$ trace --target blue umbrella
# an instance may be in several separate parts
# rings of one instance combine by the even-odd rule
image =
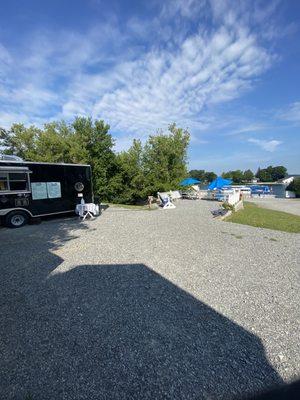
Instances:
[[[200,181],[194,178],[187,178],[185,179],[180,182],[180,186],[188,186],[196,184],[199,184],[200,182]]]
[[[212,181],[208,187],[209,190],[219,189],[223,188],[223,187],[231,184],[232,182],[233,181],[229,179],[225,179],[221,177],[217,177],[213,182]]]

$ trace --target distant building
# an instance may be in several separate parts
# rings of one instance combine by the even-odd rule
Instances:
[[[300,178],[300,174],[293,174],[289,175],[286,175],[288,176],[279,180],[278,179],[278,183],[282,183],[288,185],[293,182],[294,178]]]

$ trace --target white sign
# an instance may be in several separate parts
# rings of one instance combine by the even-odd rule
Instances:
[[[33,200],[37,200],[44,199],[48,198],[46,182],[34,182],[32,184],[31,182],[32,198]]]
[[[60,198],[61,196],[61,186],[60,182],[47,182],[47,187],[48,197],[51,198]]]

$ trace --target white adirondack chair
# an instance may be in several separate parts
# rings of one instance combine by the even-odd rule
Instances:
[[[157,194],[161,201],[162,207],[162,209],[173,209],[177,207],[172,203],[172,202],[169,195],[166,193],[162,192],[158,192]]]

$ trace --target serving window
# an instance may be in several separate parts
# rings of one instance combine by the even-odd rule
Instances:
[[[8,174],[4,172],[1,172],[0,170],[0,192],[3,191],[7,191],[8,189]]]
[[[3,192],[26,192],[30,190],[29,183],[29,177],[28,172],[6,171],[0,171],[0,193]]]

